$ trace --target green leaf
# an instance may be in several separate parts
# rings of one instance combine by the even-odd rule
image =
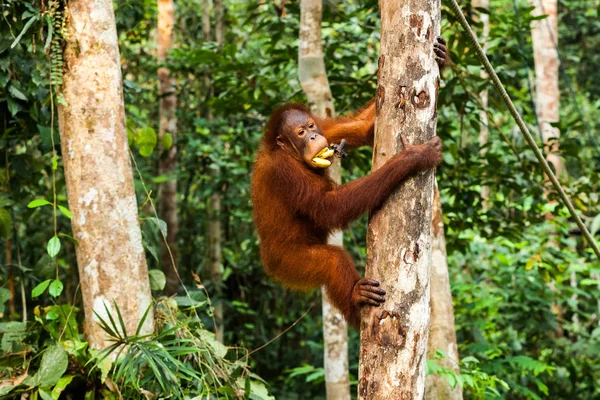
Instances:
[[[67,369],[68,365],[68,353],[59,345],[50,345],[44,352],[41,360],[39,369],[30,383],[31,386],[38,386],[43,387],[56,385]]]
[[[11,295],[10,291],[8,289],[4,288],[0,288],[0,317],[4,316],[5,308],[5,303],[10,299]]]
[[[47,25],[48,31],[47,36],[44,47],[44,51],[47,51],[50,47],[52,41],[53,33],[53,27],[52,18],[47,13],[45,16],[46,27]]]
[[[137,130],[135,140],[135,142],[139,149],[140,154],[144,157],[147,157],[151,155],[157,143],[157,136],[155,131],[151,127],[147,126]]]
[[[164,273],[160,270],[154,269],[150,270],[149,269],[149,273],[150,285],[152,290],[163,290],[166,284],[166,277]]]
[[[62,293],[64,285],[63,284],[60,280],[53,280],[49,287],[49,294],[53,297],[57,297]]]
[[[593,236],[597,233],[600,228],[600,214],[598,214],[593,220],[591,224],[590,231],[591,235]]]
[[[68,107],[68,103],[61,92],[57,96],[57,100],[58,104],[59,104],[66,107],[67,105]]]
[[[35,208],[46,205],[50,205],[54,204],[44,199],[37,199],[32,201],[26,206],[29,208]]]
[[[54,257],[59,253],[61,246],[60,240],[57,236],[53,236],[49,241],[47,246],[47,250],[48,254],[52,257]]]
[[[0,234],[3,238],[8,239],[10,238],[12,229],[12,219],[10,213],[4,208],[0,208]]]
[[[35,298],[39,296],[43,293],[45,292],[51,281],[49,278],[48,280],[46,280],[37,285],[32,291],[32,298]]]
[[[18,88],[15,85],[11,84],[8,86],[8,90],[12,97],[17,99],[20,100],[27,101],[28,99],[24,93]]]
[[[169,150],[172,146],[173,142],[173,138],[172,134],[166,133],[165,133],[162,138],[162,146],[164,150]]]
[[[68,208],[64,207],[65,206],[58,205],[58,207],[63,214],[70,219],[72,218],[72,214]]]
[[[28,30],[35,21],[37,21],[38,17],[39,16],[35,15],[27,21],[23,28],[19,34],[15,39],[11,45],[11,49],[15,47],[19,42],[23,36]]]
[[[165,238],[167,235],[168,230],[166,222],[164,220],[157,218],[156,217],[155,221],[160,230],[161,233]]]
[[[52,391],[52,400],[59,400],[59,398],[62,393],[66,387],[70,384],[74,377],[73,375],[66,375],[62,377],[61,377],[55,386]]]
[[[19,103],[15,101],[12,97],[6,97],[7,104],[10,112],[12,116],[16,116],[17,113],[22,110],[22,108]]]
[[[38,393],[41,399],[44,400],[52,400],[52,398],[51,394],[50,394],[43,389],[41,387],[38,391]]]

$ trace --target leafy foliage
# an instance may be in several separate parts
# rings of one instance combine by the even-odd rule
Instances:
[[[64,2],[8,0],[0,4],[0,127],[0,232],[5,242],[0,269],[0,351],[0,394],[14,397],[33,392],[40,398],[58,398],[64,392],[83,399],[86,391],[107,398],[140,398],[152,392],[181,398],[191,393],[228,397],[269,398],[263,381],[246,369],[252,367],[278,399],[324,399],[322,334],[318,312],[312,311],[287,333],[247,359],[243,350],[221,346],[204,327],[212,327],[211,304],[222,303],[225,311],[225,342],[256,350],[301,316],[318,294],[288,293],[265,275],[260,264],[249,196],[250,173],[263,126],[273,106],[284,101],[303,101],[297,74],[299,3],[225,0],[226,41],[222,49],[213,41],[202,40],[201,1],[177,2],[175,47],[162,65],[155,55],[156,1],[115,2],[122,66],[129,141],[142,174],[136,180],[144,245],[147,251],[152,287],[157,298],[165,284],[159,254],[165,223],[155,218],[141,184],[143,178],[154,199],[161,183],[171,178],[157,173],[158,89],[156,69],[167,66],[176,80],[178,136],[163,139],[162,147],[178,146],[179,273],[191,295],[157,301],[158,331],[148,338],[124,331],[118,319],[104,321],[104,327],[116,342],[111,355],[94,353],[82,336],[75,251],[77,243],[71,236],[56,114],[52,115],[65,66],[61,58],[68,12]],[[442,195],[461,367],[457,375],[429,361],[429,370],[465,387],[465,398],[555,399],[600,397],[599,268],[568,215],[547,190],[537,164],[489,84],[451,13],[444,12],[443,35],[448,41],[454,64],[444,75],[439,98],[438,132],[444,141],[444,163],[437,173]],[[561,152],[568,174],[562,181],[597,238],[600,231],[598,133],[600,81],[597,72],[600,34],[597,3],[566,0],[559,2],[559,50],[561,62]],[[323,37],[326,67],[338,114],[357,109],[375,94],[380,21],[375,0],[324,1]],[[533,60],[530,36],[531,8],[526,0],[491,0],[488,54],[532,131],[538,131],[532,89]],[[210,281],[205,272],[208,259],[207,229],[209,200],[214,192],[222,195],[223,282]],[[345,244],[359,265],[365,265],[366,217],[345,231]],[[359,149],[343,162],[345,182],[365,174],[370,170],[371,150]],[[489,141],[481,146],[481,92],[489,89]],[[350,332],[351,376],[356,381],[358,333]],[[475,29],[481,30],[476,11],[464,2]],[[204,290],[212,294],[219,286],[223,295],[208,302]],[[483,207],[482,187],[491,194]],[[17,296],[10,300],[9,280]]]

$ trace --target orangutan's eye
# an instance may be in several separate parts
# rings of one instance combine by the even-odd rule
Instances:
[[[306,133],[305,132],[304,130],[300,130],[298,133],[299,136],[302,136]]]
[[[314,123],[310,123],[309,126],[310,129],[312,129],[316,126],[315,125]]]

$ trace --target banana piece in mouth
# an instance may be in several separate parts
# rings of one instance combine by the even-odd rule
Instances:
[[[311,160],[313,165],[314,166],[318,168],[326,168],[330,166],[332,161],[326,160],[334,155],[334,151],[328,147],[325,147]]]

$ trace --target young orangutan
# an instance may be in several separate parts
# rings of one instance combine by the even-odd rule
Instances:
[[[365,213],[379,206],[405,177],[416,172],[435,168],[442,160],[440,139],[436,137],[422,145],[410,145],[402,135],[403,150],[375,172],[339,187],[328,177],[327,168],[334,153],[328,144],[344,139],[349,147],[373,144],[375,109],[375,101],[353,116],[321,119],[312,115],[307,107],[295,103],[282,106],[275,110],[269,119],[255,164],[252,185],[252,197],[255,221],[261,241],[260,245],[261,257],[267,273],[290,288],[304,290],[325,285],[329,296],[351,325],[358,327],[360,320],[360,307],[364,305],[378,306],[385,301],[385,292],[374,279],[360,277],[349,255],[340,247],[326,244],[328,236],[333,230],[342,228]],[[443,41],[438,40],[435,49],[440,64],[445,63],[446,48]]]

